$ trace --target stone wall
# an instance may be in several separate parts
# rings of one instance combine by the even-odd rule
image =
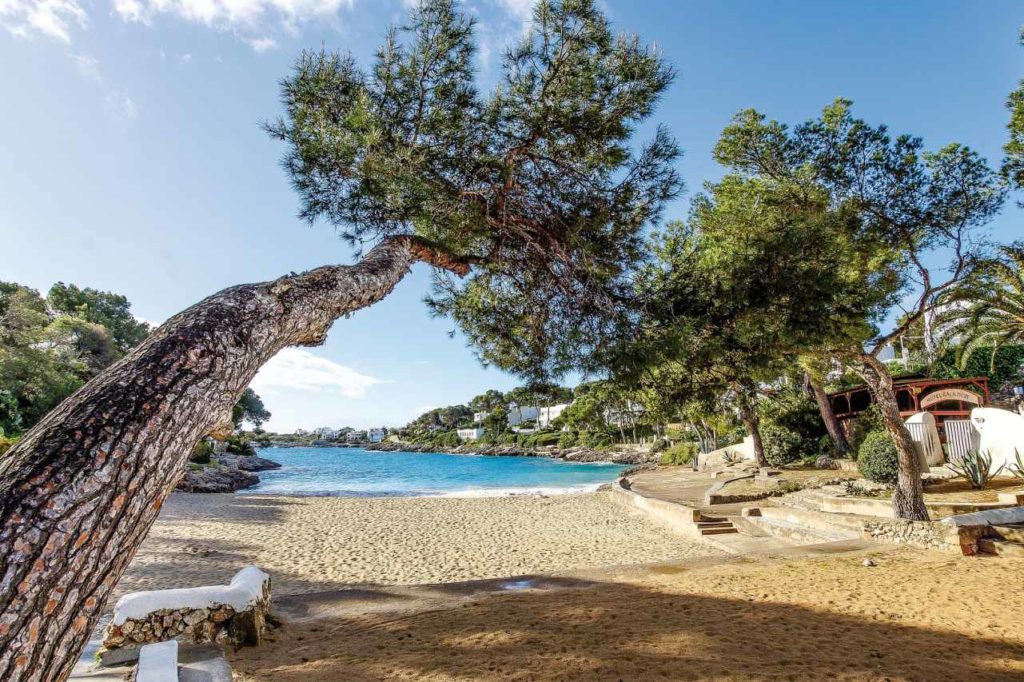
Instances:
[[[114,616],[106,632],[103,645],[107,650],[141,646],[145,644],[173,639],[188,643],[226,642],[238,645],[247,644],[260,645],[266,629],[266,616],[271,604],[270,577],[255,567],[250,567],[238,572],[229,585],[135,593],[124,596],[115,608]]]
[[[892,544],[905,544],[913,547],[967,554],[975,554],[977,550],[975,537],[972,551],[969,534],[961,534],[955,526],[937,521],[914,521],[894,519],[881,519],[873,521],[865,521],[863,527],[865,536],[871,539]]]

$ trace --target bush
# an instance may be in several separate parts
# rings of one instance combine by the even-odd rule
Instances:
[[[205,440],[200,440],[194,448],[190,458],[191,462],[199,465],[208,464],[210,463],[213,452],[213,448],[209,442]]]
[[[898,464],[896,447],[887,432],[875,430],[865,436],[858,452],[858,468],[865,477],[872,481],[891,485],[896,483],[898,470]]]
[[[558,440],[558,448],[568,448],[573,447],[577,444],[578,436],[575,432],[569,431],[560,433]]]
[[[539,447],[554,445],[559,445],[564,434],[556,431],[552,431],[548,432],[543,432],[535,434],[532,437],[534,446]]]
[[[599,432],[584,432],[579,439],[580,444],[586,447],[593,448],[603,448],[611,445],[614,441],[614,437],[609,433],[597,431]]]
[[[780,466],[808,458],[813,458],[820,454],[820,439],[828,435],[816,404],[799,391],[791,389],[782,392],[775,399],[763,403],[763,423],[761,431],[766,457],[771,465]]]
[[[667,449],[670,445],[667,439],[663,438],[657,438],[652,444],[650,450],[651,453],[657,453],[662,452]]]
[[[806,438],[796,432],[774,423],[767,423],[761,430],[765,455],[769,463],[773,466],[780,466],[803,459],[808,456],[817,454],[817,441]]]
[[[877,405],[873,404],[870,407],[851,420],[851,424],[848,436],[848,441],[854,452],[859,452],[861,446],[868,434],[873,432],[885,430],[884,424],[880,410]]]
[[[226,449],[228,453],[245,456],[252,456],[256,454],[255,448],[246,436],[236,434],[228,437]]]
[[[682,442],[674,445],[663,452],[661,457],[660,464],[668,466],[689,465],[699,452],[699,448],[695,443],[689,442]]]

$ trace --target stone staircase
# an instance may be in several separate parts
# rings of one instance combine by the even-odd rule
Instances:
[[[994,525],[989,528],[996,537],[986,537],[978,539],[978,548],[979,552],[992,555],[1016,557],[1024,558],[1024,523],[1003,525]]]
[[[718,535],[738,533],[738,529],[734,526],[733,522],[726,518],[722,517],[714,517],[701,514],[696,525],[701,536]]]

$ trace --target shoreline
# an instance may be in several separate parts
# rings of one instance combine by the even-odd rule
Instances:
[[[475,446],[469,443],[457,446],[437,446],[400,442],[388,442],[355,444],[315,441],[309,444],[275,443],[265,446],[261,446],[259,450],[282,449],[292,449],[301,447],[353,449],[374,452],[395,452],[429,454],[442,454],[489,457],[517,457],[557,459],[570,462],[592,463],[627,464],[639,465],[655,463],[658,456],[639,446],[619,446],[606,450],[601,450],[580,446],[568,448],[559,448],[555,446],[545,446],[529,448],[513,445],[487,445]]]

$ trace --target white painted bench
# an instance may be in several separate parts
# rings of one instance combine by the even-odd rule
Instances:
[[[201,643],[219,641],[226,636],[234,644],[260,644],[265,627],[265,617],[271,602],[270,576],[253,565],[240,570],[227,585],[139,592],[125,595],[117,603],[103,643],[107,650],[138,646],[164,640],[177,639],[187,643]]]

